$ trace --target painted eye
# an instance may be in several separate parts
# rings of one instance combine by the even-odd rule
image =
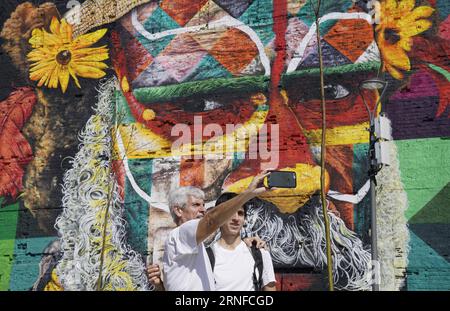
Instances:
[[[196,100],[190,100],[186,103],[183,106],[184,110],[188,112],[202,112],[209,111],[223,107],[224,104],[216,100],[203,99],[200,99]]]
[[[326,99],[341,99],[349,95],[350,93],[350,91],[346,88],[340,84],[329,84],[325,86],[325,95]]]
[[[105,193],[101,191],[97,190],[90,192],[90,196],[92,200],[99,200],[105,198]]]
[[[301,104],[305,104],[310,101],[315,101],[321,99],[321,95],[320,84],[316,83],[318,81],[314,80],[312,81],[307,81],[304,83],[299,82],[294,87],[294,85],[287,91],[291,93],[289,96],[296,102]],[[328,100],[340,100],[345,98],[351,94],[353,90],[351,86],[350,86],[333,82],[325,85],[324,87],[325,99]]]
[[[212,110],[219,108],[223,106],[224,105],[216,101],[212,100],[204,100],[205,104],[205,111]]]

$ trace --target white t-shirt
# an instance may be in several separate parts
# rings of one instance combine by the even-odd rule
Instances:
[[[169,291],[211,291],[215,290],[213,276],[210,262],[203,243],[197,244],[196,239],[196,235],[199,219],[195,219],[187,222],[176,228],[171,231],[166,241],[163,259],[163,273],[165,289]]]
[[[217,291],[256,291],[253,282],[253,274],[255,262],[249,249],[242,240],[241,243],[233,250],[226,249],[216,243],[212,246],[215,257],[214,276],[216,282],[215,286]],[[261,249],[263,264],[262,282],[264,286],[272,282],[276,282],[271,257],[269,252],[263,249]],[[258,270],[255,271],[258,275]]]

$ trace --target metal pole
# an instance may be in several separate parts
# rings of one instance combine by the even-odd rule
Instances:
[[[376,197],[376,182],[375,171],[376,167],[375,150],[375,144],[374,129],[373,118],[371,118],[370,123],[370,143],[369,147],[370,169],[370,188],[371,210],[371,239],[372,279],[372,291],[379,291],[379,279],[377,237]]]
[[[387,82],[377,78],[375,79],[366,80],[359,84],[359,89],[361,97],[369,115],[370,125],[369,152],[368,150],[369,166],[370,189],[371,209],[371,230],[370,228],[371,243],[372,289],[374,291],[379,291],[380,277],[380,268],[378,259],[377,236],[376,192],[376,175],[379,169],[375,153],[375,144],[376,140],[375,135],[375,126],[374,124],[378,106],[380,104],[387,87]],[[372,113],[365,100],[363,92],[361,92],[361,88],[375,90],[379,90],[382,88],[381,94],[377,100],[373,111]]]

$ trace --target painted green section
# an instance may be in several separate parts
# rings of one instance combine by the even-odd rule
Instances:
[[[441,189],[437,195],[431,200],[419,211],[412,217],[410,218],[409,223],[412,224],[416,223],[423,224],[425,223],[430,224],[450,224],[450,181],[445,187]]]
[[[380,62],[367,62],[363,63],[353,64],[341,65],[343,66],[326,67],[324,70],[324,74],[330,76],[334,75],[338,75],[349,74],[359,72],[364,72],[377,71],[380,66]],[[287,85],[292,79],[306,77],[315,76],[319,76],[320,72],[320,68],[310,68],[312,69],[307,69],[295,71],[288,74],[283,75],[282,80],[283,85]]]
[[[444,76],[449,82],[450,80],[450,73],[446,70],[445,69],[433,64],[428,64],[428,66],[437,72],[438,72]]]
[[[245,157],[245,153],[243,152],[235,152],[232,164],[232,169],[233,171],[237,169],[244,161]]]
[[[435,251],[416,235],[410,231],[410,247],[408,271],[407,284],[407,290],[411,291],[420,290],[450,290],[450,264]]]
[[[239,20],[250,26],[256,32],[258,36],[262,41],[263,45],[267,45],[274,37],[275,35],[273,31],[273,0],[255,0],[239,18]]]
[[[125,208],[124,215],[128,225],[129,232],[127,241],[130,245],[132,249],[144,255],[147,255],[149,211],[149,204],[137,194],[132,187],[130,182],[127,177],[125,187]],[[128,161],[130,170],[137,184],[143,191],[151,196],[152,178],[151,180],[152,168],[152,159],[134,159]]]
[[[257,111],[268,111],[270,110],[270,106],[268,105],[259,105],[256,110]]]
[[[173,85],[157,87],[139,88],[134,90],[133,93],[137,100],[142,103],[150,103],[173,100],[181,98],[186,98],[196,96],[201,96],[210,95],[216,93],[223,93],[250,92],[267,90],[269,83],[269,77],[263,76],[253,76],[255,77],[227,78],[220,78],[201,81],[189,82]]]
[[[152,34],[162,32],[168,30],[175,29],[180,27],[165,11],[158,7],[153,13],[145,22],[143,25],[148,32]],[[142,35],[138,33],[137,37],[140,42],[150,53],[154,57],[160,54],[167,46],[175,36],[175,35],[166,36],[156,40],[149,40]]]
[[[119,91],[115,91],[116,104],[115,117],[117,124],[121,124],[123,125],[135,123],[136,121],[131,112],[126,100],[121,91],[117,90]]]
[[[353,193],[357,193],[360,189],[368,180],[368,144],[356,144],[353,146],[354,156],[352,165],[353,177]],[[366,195],[361,202],[355,205],[354,210],[354,230],[363,240],[365,242],[369,240],[368,232],[370,225],[370,196]]]
[[[448,17],[450,13],[450,2],[447,0],[437,0],[436,2],[437,6],[437,10],[436,10],[442,20],[448,19]]]
[[[40,238],[17,239],[14,244],[14,264],[11,273],[10,286],[10,290],[15,291],[25,291],[30,290],[37,279],[39,275],[39,264],[43,256],[43,252],[48,245],[56,239],[56,237],[38,237]]]
[[[424,139],[396,141],[398,149],[402,181],[408,196],[409,206],[405,216],[410,219],[443,189],[450,181],[450,140],[439,138],[429,138]]]
[[[19,203],[14,204],[0,209],[0,291],[8,290],[10,281],[11,270],[13,265],[14,253],[14,246],[18,216]],[[3,198],[0,198],[0,205],[3,200]]]
[[[221,78],[232,78],[232,74],[217,61],[214,57],[210,55],[206,55],[200,62],[194,71],[184,80],[189,81],[197,81],[210,79]]]
[[[353,1],[349,0],[335,0],[331,1],[322,1],[319,16],[323,16],[329,13],[340,12],[345,12],[353,5]],[[314,11],[317,4],[317,0],[308,0],[305,4],[299,11],[297,15],[306,25],[311,26],[315,21],[315,15]],[[336,21],[329,21],[321,24],[321,33],[324,34],[328,31]]]

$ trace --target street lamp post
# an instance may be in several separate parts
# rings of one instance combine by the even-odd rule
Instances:
[[[376,205],[376,175],[380,169],[380,162],[376,154],[376,146],[377,142],[382,136],[382,134],[376,135],[376,127],[380,130],[380,126],[376,126],[376,121],[380,123],[380,119],[376,117],[378,112],[378,108],[387,86],[387,81],[376,78],[373,79],[362,81],[359,87],[360,94],[369,116],[370,126],[369,130],[370,134],[368,155],[369,161],[370,195],[371,203],[371,230],[370,234],[371,238],[371,248],[372,270],[375,273],[371,276],[375,278],[372,283],[372,291],[379,291],[379,269],[373,268],[378,266],[377,228]],[[372,111],[365,100],[363,90],[377,90],[380,94]]]

